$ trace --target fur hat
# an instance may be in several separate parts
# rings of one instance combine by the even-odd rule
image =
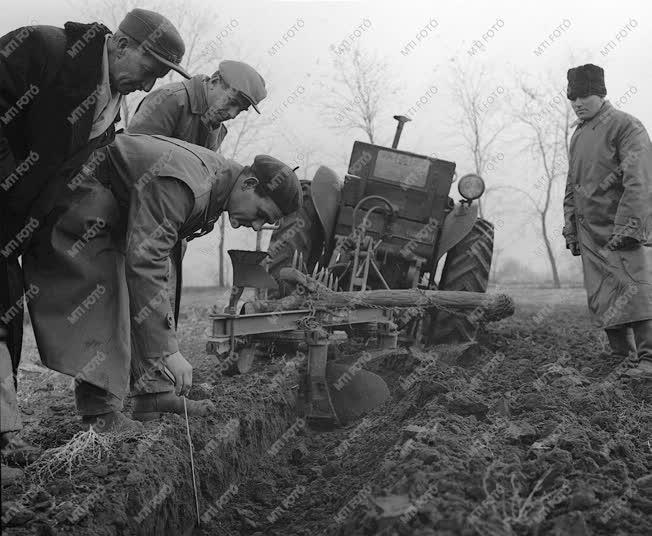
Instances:
[[[593,64],[586,64],[568,70],[567,75],[568,84],[567,91],[567,95],[570,100],[574,100],[579,97],[585,97],[591,95],[596,95],[600,97],[605,97],[607,93],[604,78],[604,70],[600,67]]]

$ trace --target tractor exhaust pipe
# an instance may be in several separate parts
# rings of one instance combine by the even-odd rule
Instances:
[[[403,129],[405,123],[412,120],[408,116],[396,115],[392,117],[398,122],[392,146],[393,149],[396,149],[398,145]]]

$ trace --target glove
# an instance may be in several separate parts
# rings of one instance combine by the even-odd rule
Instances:
[[[605,246],[605,249],[612,251],[621,250],[632,250],[641,246],[641,242],[635,238],[627,236],[620,234],[612,234],[609,240]]]
[[[566,248],[570,250],[572,255],[575,256],[580,256],[581,254],[578,241],[573,240],[569,240],[571,241],[567,241]]]

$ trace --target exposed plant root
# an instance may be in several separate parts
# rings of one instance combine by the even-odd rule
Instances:
[[[64,472],[71,478],[75,470],[82,466],[98,463],[107,458],[116,442],[122,435],[113,433],[99,434],[91,427],[88,431],[78,432],[66,443],[62,446],[47,450],[31,467],[34,472],[36,480],[40,482],[45,482]]]

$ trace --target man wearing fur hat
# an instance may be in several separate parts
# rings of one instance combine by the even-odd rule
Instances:
[[[569,69],[567,95],[578,118],[577,126],[570,143],[569,168],[564,205],[565,224],[563,233],[568,248],[573,255],[582,257],[585,285],[590,313],[595,323],[606,331],[613,354],[624,360],[632,352],[638,355],[638,365],[625,373],[629,377],[652,379],[652,145],[646,129],[638,119],[613,107],[605,98],[606,94],[603,69],[592,63]]]

